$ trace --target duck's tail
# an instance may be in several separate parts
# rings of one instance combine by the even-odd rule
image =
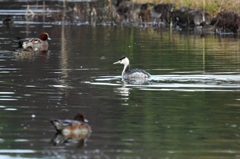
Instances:
[[[18,44],[18,47],[21,48],[22,48],[23,43],[29,40],[30,39],[19,38],[21,37],[14,37],[16,38],[12,39],[13,42]]]
[[[50,121],[53,125],[55,129],[59,132],[61,132],[63,128],[62,122],[59,120],[50,120]]]

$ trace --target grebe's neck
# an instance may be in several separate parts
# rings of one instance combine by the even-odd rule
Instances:
[[[130,70],[130,64],[126,64],[125,63],[124,68],[122,72],[122,76],[123,78],[124,74]]]

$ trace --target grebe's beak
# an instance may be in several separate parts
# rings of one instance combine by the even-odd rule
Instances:
[[[120,59],[119,61],[112,63],[115,64],[119,64],[120,63]]]
[[[50,36],[49,38],[48,36],[48,40],[51,40]]]

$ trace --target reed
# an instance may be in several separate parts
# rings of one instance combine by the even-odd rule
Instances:
[[[215,15],[220,12],[224,11],[228,11],[233,12],[240,13],[240,0],[131,0],[131,2],[138,3],[153,3],[157,4],[164,3],[173,3],[177,6],[175,7],[178,8],[181,6],[185,6],[194,8],[198,9],[202,9],[208,12],[212,15]]]

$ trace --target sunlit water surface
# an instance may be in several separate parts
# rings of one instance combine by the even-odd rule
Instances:
[[[178,158],[188,159],[197,158],[240,158],[240,152],[240,75],[240,40],[232,35],[219,36],[211,35],[203,37],[187,32],[172,32],[156,30],[149,28],[140,28],[92,26],[84,25],[77,26],[34,24],[15,24],[10,27],[0,26],[0,116],[0,158],[18,158],[22,159],[29,158]],[[77,112],[83,113],[88,120],[93,131],[90,137],[83,141],[71,138],[63,143],[54,144],[55,132],[54,128],[49,121],[56,118],[65,119],[72,119]],[[51,37],[49,51],[45,54],[36,53],[25,56],[17,56],[11,51],[18,46],[13,42],[14,37],[22,37],[37,36],[43,31],[48,32]],[[143,68],[153,76],[148,82],[140,83],[127,83],[121,80],[122,65],[114,65],[112,64],[122,56],[126,56],[130,59],[132,68],[136,67]]]

